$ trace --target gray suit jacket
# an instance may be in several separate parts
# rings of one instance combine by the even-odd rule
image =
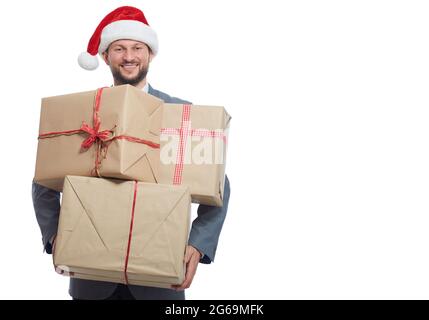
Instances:
[[[215,255],[220,234],[227,212],[230,193],[230,187],[228,178],[226,177],[223,203],[223,207],[216,207],[204,205],[199,205],[197,218],[193,221],[189,238],[188,243],[196,248],[204,254],[199,262],[208,264],[214,261]],[[60,193],[42,186],[33,182],[32,187],[32,195],[34,208],[36,216],[42,235],[42,240],[45,250],[48,254],[52,254],[52,248],[50,240],[57,232],[60,208]],[[70,278],[70,283],[69,292],[72,297],[80,299],[104,299],[110,296],[117,287],[117,283],[95,281]],[[136,299],[185,299],[184,291],[176,292],[175,290],[141,286],[129,285],[128,287]],[[167,103],[189,103],[189,102],[170,96],[149,86],[149,93],[163,100]]]

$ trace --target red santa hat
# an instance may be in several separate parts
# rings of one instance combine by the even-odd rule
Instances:
[[[142,42],[148,45],[154,55],[156,55],[158,51],[158,41],[156,33],[149,25],[142,11],[134,7],[128,6],[122,6],[109,13],[100,23],[88,43],[87,51],[80,54],[78,58],[78,62],[81,67],[87,70],[95,70],[98,66],[98,62],[97,53],[101,54],[107,49],[112,42],[122,39],[134,40]]]

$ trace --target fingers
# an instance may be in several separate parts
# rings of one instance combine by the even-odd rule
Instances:
[[[185,251],[184,260],[184,261],[186,265],[190,260],[192,256],[193,252],[193,251],[191,246],[187,246]]]
[[[185,278],[182,284],[180,285],[173,285],[172,288],[178,291],[183,290],[189,288],[192,282],[196,272],[200,257],[200,253],[196,250],[194,248],[190,249],[187,248],[185,253],[185,257],[186,269]]]

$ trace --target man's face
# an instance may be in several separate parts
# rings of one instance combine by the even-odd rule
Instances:
[[[127,84],[134,85],[138,85],[146,77],[151,59],[152,59],[152,54],[147,45],[141,42],[132,40],[119,40],[112,43],[103,55],[104,60],[110,68],[115,81],[115,85]]]

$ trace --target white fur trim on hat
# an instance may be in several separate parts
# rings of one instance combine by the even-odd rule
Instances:
[[[147,25],[139,21],[131,20],[120,20],[111,23],[104,28],[101,34],[100,43],[98,51],[101,55],[109,46],[112,42],[123,39],[133,40],[142,42],[146,44],[150,47],[153,54],[156,55],[158,51],[158,42],[157,35],[154,30]]]
[[[78,57],[78,62],[81,67],[87,70],[95,70],[98,66],[99,64],[97,56],[93,56],[87,52],[82,52]]]

